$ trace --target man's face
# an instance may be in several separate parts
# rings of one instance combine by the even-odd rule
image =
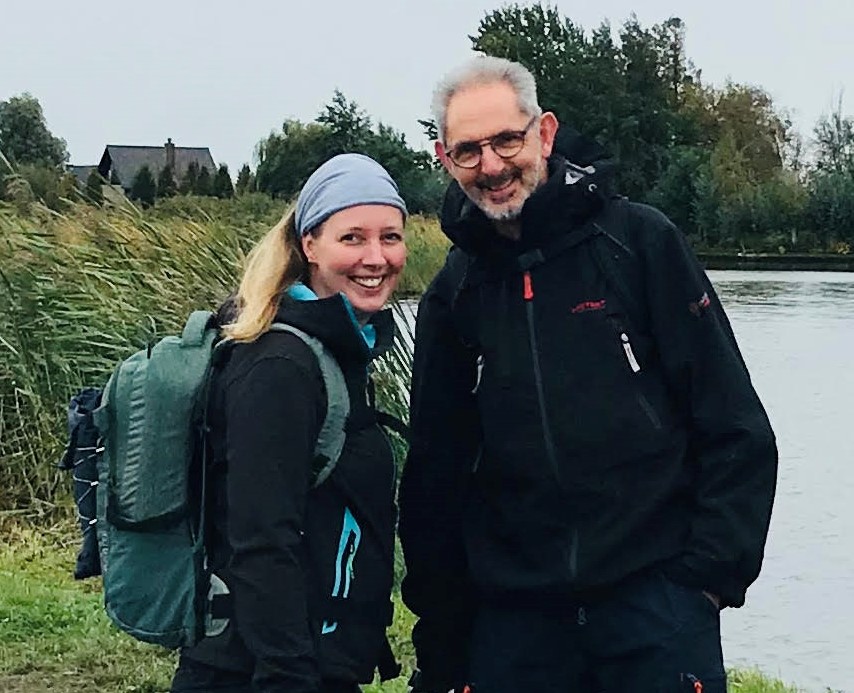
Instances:
[[[467,195],[489,218],[499,221],[516,219],[520,215],[523,205],[533,192],[546,178],[546,159],[551,153],[558,122],[552,113],[545,113],[533,120],[519,109],[516,94],[506,82],[464,88],[452,97],[447,107],[444,143],[436,142],[436,152],[445,167]],[[500,143],[506,134],[525,132],[523,144],[517,153],[509,157],[497,146],[498,152],[483,140]],[[472,168],[465,168],[457,164],[448,156],[449,152],[477,149],[478,142],[480,146],[480,162]]]

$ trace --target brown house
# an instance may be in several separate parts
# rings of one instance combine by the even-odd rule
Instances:
[[[176,181],[180,181],[191,163],[195,163],[200,171],[202,167],[206,167],[213,177],[217,169],[208,147],[175,147],[170,137],[162,147],[117,145],[107,145],[96,169],[105,180],[120,184],[126,192],[130,191],[135,177],[141,168],[147,165],[155,180],[165,166],[170,165]]]

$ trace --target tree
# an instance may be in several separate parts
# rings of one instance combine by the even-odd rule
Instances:
[[[148,166],[144,165],[138,171],[134,178],[131,188],[130,194],[132,199],[139,201],[143,207],[149,207],[154,204],[156,193],[156,184],[152,173]]]
[[[95,206],[99,207],[103,205],[103,186],[105,182],[102,176],[98,173],[97,169],[93,169],[88,176],[85,185],[84,195],[86,201]]]
[[[687,234],[694,234],[697,230],[695,222],[695,209],[698,193],[697,189],[700,172],[708,167],[710,156],[709,151],[699,147],[680,146],[668,149],[666,166],[655,186],[648,195],[648,202],[664,211],[673,222]]]
[[[690,84],[689,63],[684,54],[684,24],[676,17],[649,30],[642,27],[634,16],[619,29],[619,46],[615,43],[610,25],[604,22],[588,38],[583,28],[560,16],[557,9],[540,5],[525,7],[511,5],[489,13],[480,23],[477,34],[471,38],[474,51],[522,62],[537,80],[539,102],[542,107],[555,112],[559,121],[607,144],[620,161],[618,177],[621,190],[641,200],[655,183],[666,165],[666,149],[672,145],[693,143],[680,138],[678,108],[685,85]]]
[[[835,110],[831,113],[822,117],[817,124],[814,131],[817,148],[817,155],[816,168],[820,171],[840,173],[847,173],[854,176],[854,119],[846,118],[843,114],[841,96]]]
[[[329,157],[329,127],[318,123],[305,124],[295,120],[288,120],[283,123],[281,133],[272,133],[255,147],[258,164],[256,170],[256,189],[286,200],[294,197],[313,170]]]
[[[175,196],[178,190],[175,180],[174,173],[171,166],[167,164],[159,172],[157,180],[157,197],[162,198],[167,198]]]
[[[69,201],[77,196],[76,180],[73,175],[60,171],[55,168],[42,165],[28,164],[22,164],[17,167],[16,172],[8,177],[6,182],[7,190],[6,194],[14,198],[16,202],[20,201],[25,202],[37,200],[52,210],[61,211],[65,209]]]
[[[202,166],[199,170],[199,172],[193,192],[200,196],[210,196],[212,193],[212,180],[210,172],[206,166]]]
[[[328,127],[329,132],[326,141],[327,150],[324,159],[343,153],[363,151],[372,130],[371,120],[365,112],[353,101],[348,101],[342,92],[336,89],[331,103],[325,106],[323,112],[316,118],[317,122]]]
[[[248,164],[244,164],[241,168],[238,174],[235,190],[237,195],[241,195],[247,192],[251,192],[255,190],[255,176],[252,172]]]
[[[50,167],[58,167],[68,161],[68,155],[65,141],[52,135],[47,126],[42,108],[38,100],[28,93],[23,93],[0,103],[0,150],[15,164],[31,164]]]
[[[810,222],[809,226],[814,232],[819,242],[827,249],[838,243],[844,242],[854,246],[854,177],[848,173],[835,171],[821,172],[810,180],[808,189],[807,216]]]
[[[184,195],[193,194],[197,188],[197,181],[199,174],[199,169],[198,165],[195,161],[191,161],[188,165],[181,179],[179,186],[179,192]]]
[[[218,169],[214,177],[212,185],[212,195],[221,199],[230,198],[234,196],[234,189],[230,175],[226,164],[222,164]]]
[[[718,141],[731,136],[735,147],[744,160],[745,170],[755,182],[767,181],[773,178],[781,171],[783,163],[782,151],[789,138],[790,122],[777,112],[770,95],[761,88],[736,84],[727,84],[725,88],[717,94],[714,110],[718,123]]]
[[[363,151],[384,166],[398,185],[400,193],[411,213],[438,213],[440,205],[447,183],[443,173],[433,166],[431,155],[425,151],[415,151],[409,148],[404,135],[387,126],[380,123],[375,132],[370,133]]]

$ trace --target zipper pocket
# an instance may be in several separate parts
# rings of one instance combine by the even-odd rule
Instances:
[[[622,320],[618,314],[609,314],[606,319],[611,325],[620,340],[620,345],[630,369],[635,373],[641,372],[641,366],[634,353],[629,336]]]
[[[621,344],[629,365],[634,374],[641,371],[641,367],[635,356],[628,336],[624,330],[620,335]]]
[[[656,411],[647,399],[642,393],[637,393],[637,399],[641,407],[644,411],[652,424],[659,431],[662,427],[662,423]]]
[[[481,384],[482,376],[484,365],[484,354],[479,354],[477,359],[476,366],[477,371],[476,374],[476,382],[474,387],[471,391],[471,394],[477,394],[478,391]]]

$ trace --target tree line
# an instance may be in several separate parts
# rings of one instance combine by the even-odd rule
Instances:
[[[702,248],[746,249],[779,252],[809,250],[848,252],[854,240],[854,120],[844,116],[841,103],[817,122],[809,140],[796,131],[789,117],[762,87],[731,82],[718,87],[703,82],[702,71],[686,56],[686,25],[676,16],[646,28],[633,16],[615,28],[605,21],[590,32],[553,8],[540,5],[509,5],[485,14],[470,39],[474,52],[513,59],[526,65],[538,80],[540,103],[565,125],[601,141],[618,161],[617,190],[633,199],[660,207]],[[260,139],[253,154],[254,168],[244,164],[233,187],[226,167],[214,172],[195,170],[176,182],[170,171],[141,171],[131,193],[145,204],[181,193],[227,197],[255,191],[291,200],[312,170],[334,154],[360,150],[382,162],[397,181],[412,212],[436,213],[447,180],[431,153],[411,148],[402,133],[370,116],[338,90],[312,123],[286,119],[281,128]],[[50,134],[37,101],[26,94],[0,103],[0,149],[35,190],[49,187],[46,169],[59,170],[68,159],[64,141]],[[431,137],[436,135],[432,121],[419,121]],[[55,184],[57,198],[67,192],[68,182]],[[87,197],[97,197],[94,179]]]
[[[685,54],[686,25],[677,17],[644,28],[634,15],[615,30],[606,22],[589,32],[551,7],[510,5],[485,15],[471,39],[473,49],[479,53],[508,58],[525,64],[537,78],[541,106],[556,113],[560,121],[605,144],[618,160],[618,189],[629,197],[661,207],[699,246],[779,251],[816,249],[847,252],[854,243],[854,120],[843,116],[841,100],[834,112],[821,118],[815,126],[811,151],[786,114],[761,87],[730,82],[718,88],[703,82],[702,72]]]
[[[213,175],[206,166],[200,166],[195,162],[190,162],[180,180],[176,180],[175,173],[167,163],[157,174],[156,181],[153,171],[146,165],[142,166],[135,175],[130,187],[130,198],[141,203],[143,207],[151,207],[157,199],[166,199],[179,195],[193,195],[226,199],[233,197],[235,190],[227,165],[222,163]],[[92,171],[87,178],[86,187],[86,199],[97,204],[103,203],[103,185],[105,181],[97,171]]]

